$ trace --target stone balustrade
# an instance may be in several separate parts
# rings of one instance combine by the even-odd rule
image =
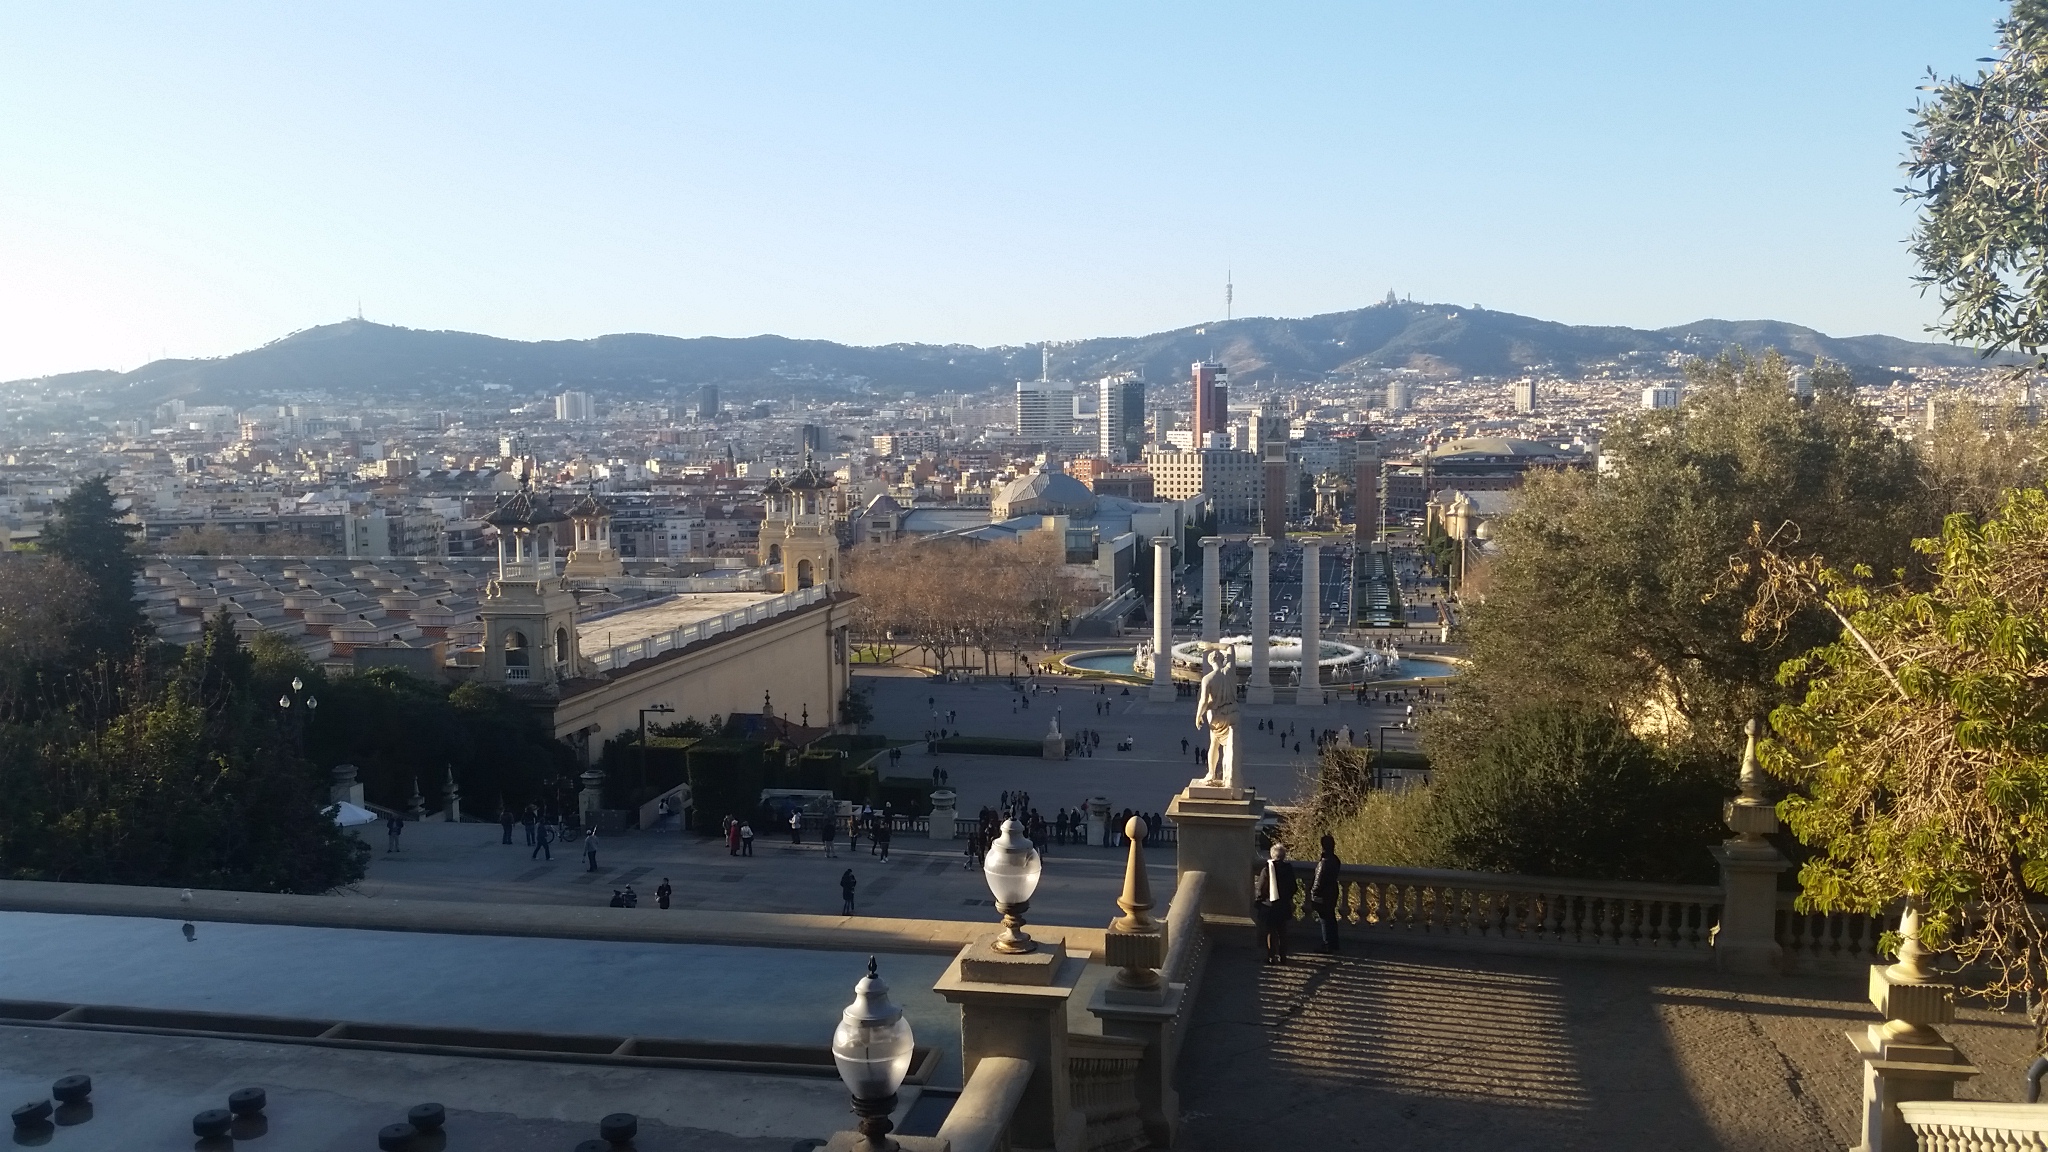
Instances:
[[[1783,951],[1785,971],[1801,974],[1855,973],[1881,960],[1877,946],[1882,933],[1898,929],[1899,917],[1896,911],[1877,917],[1856,913],[1803,913],[1796,910],[1794,893],[1779,893],[1778,900],[1776,938]]]
[[[1922,1100],[1900,1102],[1897,1107],[1912,1131],[1919,1152],[2022,1152],[2027,1149],[2048,1152],[2048,1105],[1962,1100]]]
[[[639,640],[613,646],[591,658],[597,671],[614,671],[636,662],[768,619],[807,607],[829,598],[831,593],[829,585],[819,585],[785,594]]]
[[[1140,1113],[1136,1079],[1147,1047],[1143,1041],[1123,1037],[1077,1033],[1067,1039],[1072,1105],[1082,1113],[1086,1123],[1086,1146],[1089,1152],[1134,1152],[1149,1145]]]
[[[1442,870],[1346,865],[1337,917],[1375,936],[1397,937],[1405,943],[1545,952],[1563,951],[1710,962],[1723,899],[1722,889],[1712,885],[1670,885],[1508,875]],[[1305,906],[1297,906],[1298,919],[1312,915]]]

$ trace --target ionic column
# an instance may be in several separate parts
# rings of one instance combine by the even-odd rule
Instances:
[[[1247,704],[1270,705],[1274,699],[1269,670],[1270,620],[1270,556],[1272,539],[1262,534],[1249,539],[1253,551],[1252,568],[1252,625],[1251,632],[1252,662],[1246,697]]]
[[[1172,586],[1172,537],[1162,535],[1154,538],[1153,653],[1153,676],[1150,694],[1152,700],[1169,702],[1175,699],[1175,690],[1171,679],[1172,657],[1172,620],[1174,608]]]
[[[1319,539],[1308,538],[1303,540],[1301,613],[1302,652],[1296,697],[1297,705],[1320,706],[1325,703],[1319,675],[1320,621],[1319,587]]]
[[[1219,641],[1221,632],[1221,592],[1220,549],[1222,542],[1220,537],[1208,536],[1200,540],[1203,556],[1202,640],[1211,643]]]

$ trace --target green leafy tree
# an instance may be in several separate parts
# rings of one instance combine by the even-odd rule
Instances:
[[[141,566],[119,514],[105,475],[88,478],[56,504],[56,517],[44,528],[39,547],[64,561],[83,578],[78,593],[87,602],[86,620],[73,632],[82,664],[94,658],[120,660],[129,653],[143,627],[143,618],[134,598],[134,582]]]
[[[1841,637],[1783,665],[1781,680],[1801,693],[1771,717],[1777,736],[1758,745],[1762,766],[1794,790],[1778,807],[1790,830],[1818,852],[1800,868],[1803,908],[1874,913],[1910,896],[1923,907],[1926,946],[1950,954],[1967,987],[1990,998],[2019,997],[2047,1027],[2048,951],[2043,919],[2028,903],[2048,893],[2048,492],[2032,489],[2011,494],[1996,516],[1981,524],[1967,515],[1950,516],[1940,537],[1919,543],[1936,567],[1931,585],[1920,589],[1870,582],[1871,573],[1763,552],[1756,567],[1766,581],[1749,620],[1754,632],[1774,633],[1790,613],[1817,605],[1841,623]]]
[[[1782,698],[1772,676],[1784,655],[1832,639],[1834,624],[1822,612],[1801,612],[1781,637],[1745,641],[1741,622],[1755,579],[1731,577],[1728,560],[1743,552],[1753,524],[1798,523],[1782,545],[1799,556],[1822,552],[1889,571],[1914,562],[1909,540],[1938,524],[1909,446],[1897,440],[1856,399],[1846,374],[1822,365],[1813,372],[1815,394],[1809,403],[1793,397],[1789,366],[1774,353],[1758,358],[1734,355],[1690,365],[1686,403],[1679,410],[1642,413],[1610,431],[1602,446],[1611,470],[1542,473],[1531,477],[1510,514],[1493,522],[1500,553],[1489,560],[1485,600],[1469,609],[1466,628],[1472,663],[1450,707],[1431,720],[1430,754],[1440,762],[1455,762],[1458,748],[1478,745],[1488,728],[1523,705],[1539,701],[1611,711],[1640,732],[1726,759],[1740,747],[1742,724]]]
[[[325,777],[297,753],[272,704],[255,691],[253,662],[224,613],[216,618],[161,685],[133,683],[125,694],[132,703],[101,728],[82,728],[69,716],[10,726],[0,770],[0,872],[23,878],[317,893],[360,879],[368,849],[321,813],[327,801]]]
[[[2048,346],[2048,139],[2048,0],[2014,0],[2008,18],[1999,23],[1997,53],[1974,79],[1934,80],[1930,97],[1922,102],[1905,167],[1910,178],[1904,191],[1922,210],[1910,249],[1923,270],[1916,280],[1938,294],[1945,318],[1935,329],[1955,340],[1993,350],[2016,350],[2040,360]]]

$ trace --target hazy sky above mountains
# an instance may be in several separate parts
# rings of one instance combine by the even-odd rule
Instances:
[[[1571,322],[1659,327],[1707,317],[1784,319],[1842,335],[1881,331],[1917,339],[1936,311],[1911,285],[1898,161],[1924,71],[1973,71],[2005,6],[1988,0],[1235,4],[602,4],[113,5],[56,1],[0,5],[0,378],[230,352],[345,315],[530,339],[628,331],[994,344],[1164,330],[1221,316],[1225,267],[1234,268],[1238,315],[1299,315],[1353,308],[1399,292]]]

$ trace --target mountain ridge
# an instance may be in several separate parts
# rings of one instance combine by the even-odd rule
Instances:
[[[92,370],[7,382],[0,387],[36,384],[78,390],[114,404],[151,405],[176,397],[195,403],[228,403],[267,395],[326,394],[333,399],[452,399],[493,388],[523,393],[572,388],[655,399],[714,384],[734,398],[794,392],[902,392],[973,391],[1039,375],[1039,347],[904,343],[858,346],[768,334],[744,337],[680,337],[618,332],[581,340],[522,341],[468,332],[403,328],[353,319],[294,332],[258,347],[218,358],[154,361],[128,373]],[[1662,329],[1567,324],[1479,308],[1389,300],[1369,307],[1300,318],[1248,317],[1135,336],[1097,337],[1052,345],[1052,368],[1061,378],[1084,379],[1135,368],[1156,382],[1178,379],[1195,359],[1219,358],[1237,377],[1302,382],[1404,368],[1440,375],[1499,376],[1546,371],[1570,376],[1607,363],[1661,367],[1672,355],[1715,355],[1727,347],[1774,348],[1797,359],[1828,358],[1870,376],[1901,368],[2013,362],[2010,357],[1981,358],[1973,349],[1882,335],[1836,337],[1783,321],[1706,319]]]

